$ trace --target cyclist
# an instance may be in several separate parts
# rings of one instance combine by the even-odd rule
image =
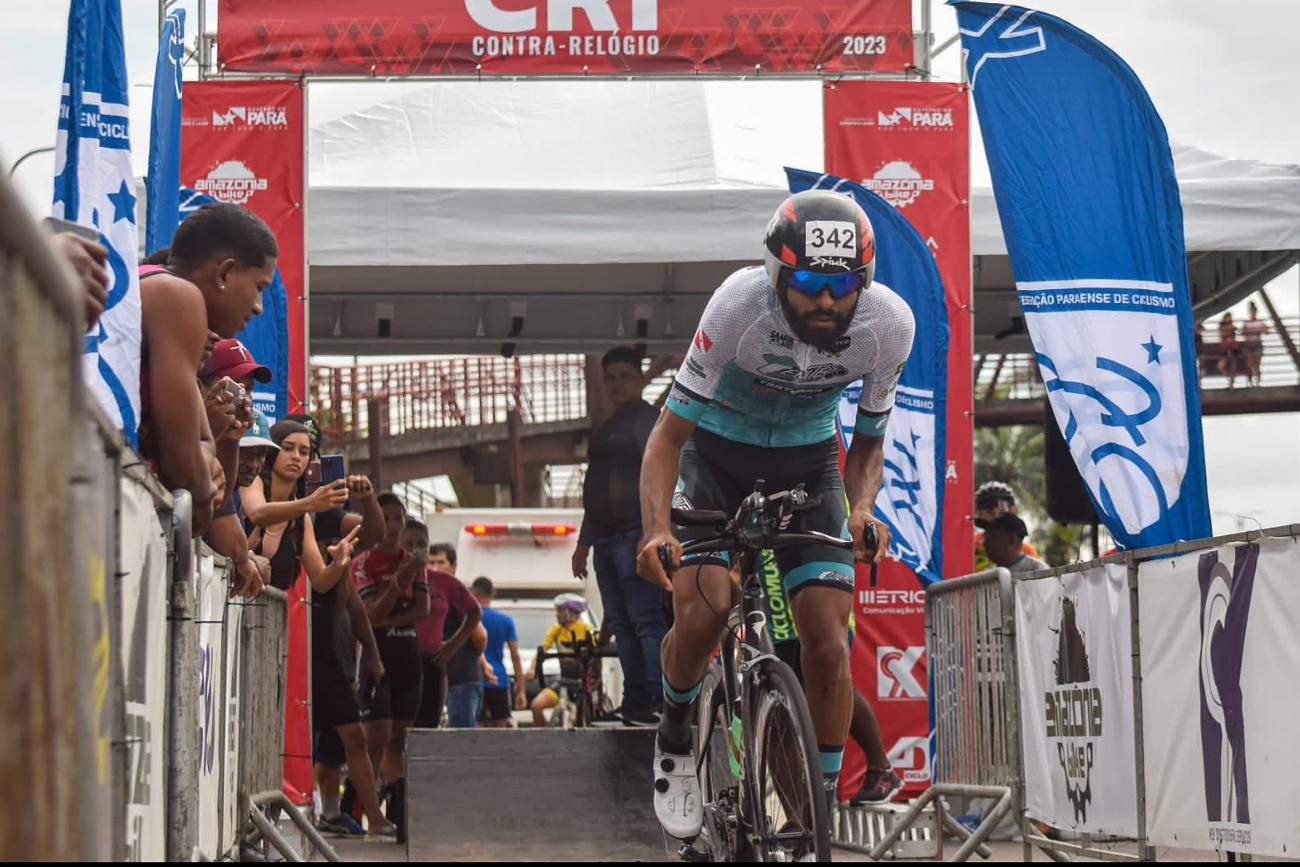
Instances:
[[[889,529],[871,515],[883,471],[883,438],[898,379],[911,347],[914,324],[908,305],[888,287],[873,283],[876,247],[868,217],[852,199],[825,190],[791,195],[775,212],[766,229],[764,267],[743,268],[727,278],[711,298],[646,449],[641,477],[644,536],[638,558],[640,575],[673,591],[675,624],[663,642],[664,710],[656,739],[654,804],[660,822],[673,837],[692,838],[702,829],[702,811],[692,752],[691,709],[733,599],[724,556],[695,557],[669,579],[657,553],[667,543],[674,568],[681,563],[681,547],[670,522],[670,507],[734,511],[760,477],[772,492],[804,482],[819,504],[796,517],[792,529],[819,531],[854,540],[854,550],[810,545],[781,552],[778,561],[799,633],[806,688],[828,797],[833,799],[853,706],[846,635],[854,585],[853,560],[868,560],[862,532],[869,522],[878,533],[877,561],[888,548]],[[852,442],[841,478],[834,422],[842,389],[860,378],[864,383]]]
[[[541,650],[554,650],[561,654],[567,649],[571,652],[574,644],[594,638],[590,626],[580,618],[587,609],[586,599],[576,594],[564,593],[554,598],[556,622],[549,628],[541,644]],[[578,676],[576,663],[572,660],[561,659],[561,678],[545,684],[531,704],[534,726],[541,727],[546,725],[545,710],[559,704],[559,689],[561,680],[575,681]],[[535,658],[531,678],[541,682],[542,661],[540,651]]]

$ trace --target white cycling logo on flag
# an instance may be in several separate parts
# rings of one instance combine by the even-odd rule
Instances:
[[[935,467],[935,400],[933,391],[898,385],[885,439],[882,482],[876,503],[877,512],[890,527],[892,534],[890,553],[916,572],[930,562],[933,544],[933,533],[937,518],[937,481],[931,468]],[[861,393],[860,381],[846,389],[842,396],[839,413],[841,431],[852,432]],[[845,435],[844,448],[849,448],[851,438]]]
[[[1172,284],[1132,280],[1072,280],[1018,283],[1021,304],[1034,335],[1041,375],[1055,416],[1083,478],[1100,509],[1134,535],[1164,520],[1177,499],[1188,465],[1190,446],[1176,300]]]

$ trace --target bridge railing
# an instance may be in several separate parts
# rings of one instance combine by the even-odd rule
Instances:
[[[433,359],[342,367],[318,366],[313,369],[313,405],[324,436],[331,442],[343,444],[363,440],[369,433],[371,403],[378,403],[386,411],[386,434],[392,436],[427,430],[504,424],[517,407],[524,425],[585,418],[587,411],[584,356],[574,354],[524,357],[509,359],[487,356]]]
[[[1031,353],[987,353],[974,356],[976,399],[1030,399],[1044,397],[1045,391],[1038,366]],[[1260,386],[1294,386],[1300,383],[1300,373],[1284,338],[1273,322],[1269,321],[1269,330],[1263,337],[1263,352],[1260,364]],[[1199,357],[1202,390],[1227,389],[1228,377],[1218,371],[1218,361],[1221,356],[1217,333],[1210,322],[1205,329],[1205,342]],[[1281,322],[1294,342],[1300,335],[1300,317],[1283,317]],[[1244,364],[1239,355],[1234,385],[1238,389],[1247,389]],[[1238,337],[1238,350],[1243,345]]]

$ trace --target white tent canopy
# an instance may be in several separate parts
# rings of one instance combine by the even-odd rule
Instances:
[[[357,85],[316,85],[312,101],[309,226],[315,350],[344,353],[459,351],[496,348],[529,298],[520,349],[592,348],[631,338],[636,319],[646,319],[646,343],[674,346],[690,333],[703,301],[729,269],[757,259],[761,229],[784,194],[783,165],[817,169],[823,164],[820,82],[722,82],[494,82],[403,85],[397,98],[366,107]],[[1265,251],[1300,250],[1300,169],[1221,158],[1189,147],[1175,147],[1189,252],[1240,253],[1249,269],[1274,260]],[[991,189],[972,190],[972,240],[978,292],[1010,288],[1011,280]],[[390,318],[390,337],[379,339],[376,319]]]

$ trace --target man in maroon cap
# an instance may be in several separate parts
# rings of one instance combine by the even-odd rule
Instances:
[[[223,376],[227,376],[242,386],[251,394],[254,381],[265,384],[271,381],[272,375],[270,369],[258,363],[240,340],[231,338],[218,340],[214,343],[211,355],[199,372],[200,379],[207,388]]]

